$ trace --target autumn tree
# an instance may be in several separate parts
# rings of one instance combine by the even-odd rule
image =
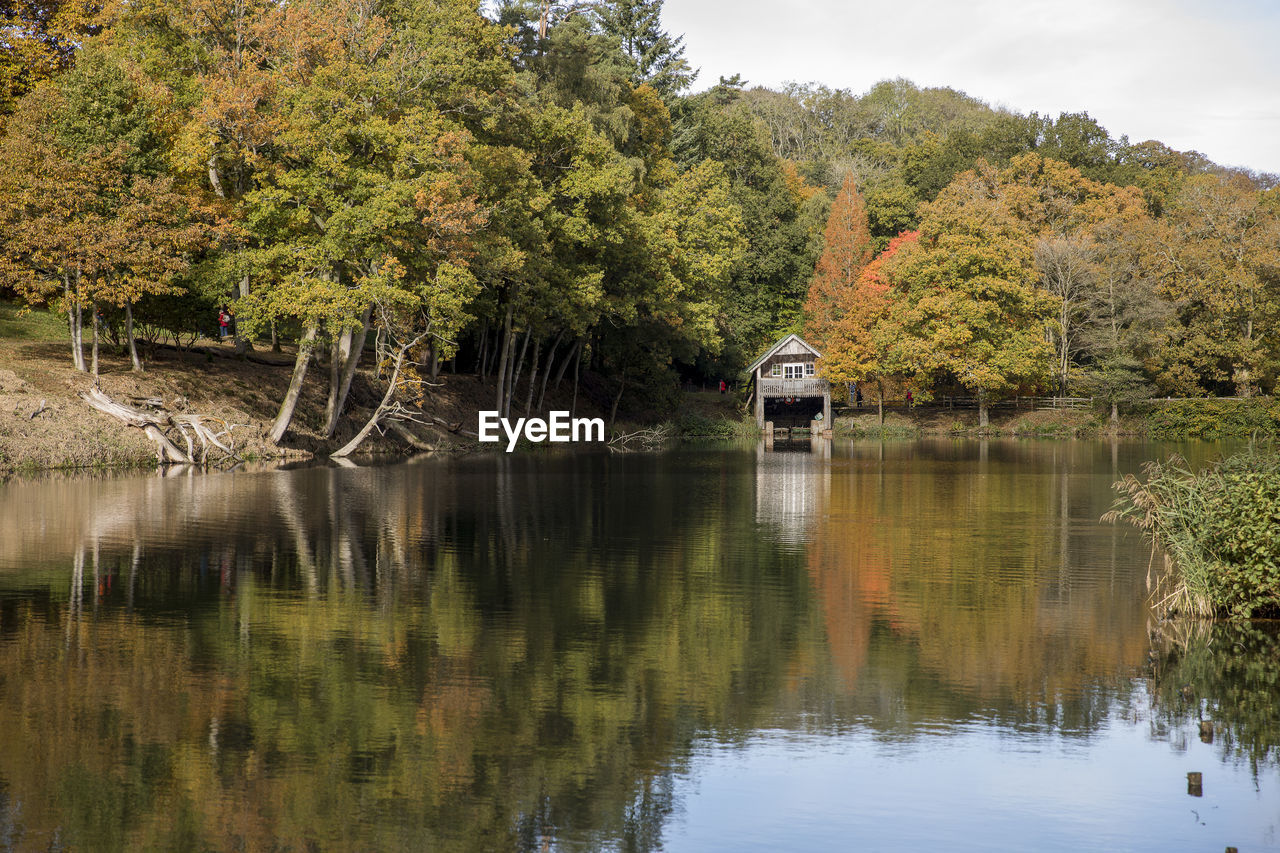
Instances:
[[[92,306],[96,282],[107,275],[113,262],[99,237],[111,229],[112,206],[109,200],[121,192],[123,151],[95,151],[91,157],[71,157],[58,146],[51,129],[50,103],[57,94],[47,83],[22,102],[11,120],[9,134],[0,141],[0,216],[5,237],[0,244],[0,271],[7,285],[30,303],[41,304],[60,297],[63,310],[67,313],[73,364],[80,372],[89,370],[83,357],[83,308]]]
[[[1141,227],[1146,220],[1144,200],[1137,190],[1094,181],[1066,163],[1029,153],[1015,156],[997,177],[997,202],[1030,234],[1040,286],[1056,299],[1056,321],[1049,330],[1056,356],[1055,372],[1059,393],[1066,393],[1083,351],[1090,297],[1097,285],[1096,261],[1106,253],[1103,244],[1118,235]]]
[[[277,117],[269,141],[269,155],[256,164],[253,187],[244,196],[245,223],[254,235],[251,264],[266,285],[242,297],[243,317],[253,327],[289,320],[303,327],[293,377],[270,434],[277,443],[288,429],[314,348],[327,342],[331,369],[324,432],[334,433],[369,330],[373,304],[395,302],[389,292],[436,280],[440,263],[466,268],[468,238],[485,219],[471,187],[467,153],[471,137],[450,113],[479,107],[467,91],[486,87],[472,76],[485,67],[482,62],[446,80],[437,73],[447,60],[456,61],[448,22],[435,19],[440,12],[479,19],[473,10],[454,2],[431,8],[387,6],[380,16],[359,3],[308,2],[277,9],[271,22],[272,100]],[[473,39],[463,49],[481,53],[498,48]],[[429,61],[434,46],[438,62]]]
[[[805,328],[809,338],[820,350],[824,349],[833,328],[850,304],[849,295],[872,256],[871,236],[868,229],[866,210],[853,178],[850,174],[833,202],[824,233],[824,248],[818,259],[805,304]]]
[[[177,169],[218,199],[226,220],[235,226],[222,250],[203,271],[204,277],[230,308],[235,322],[232,330],[237,354],[251,349],[249,325],[241,321],[239,301],[247,299],[252,286],[251,259],[257,236],[245,224],[247,195],[256,188],[258,171],[266,164],[282,122],[276,111],[274,69],[280,57],[276,51],[281,18],[266,0],[199,0],[174,6],[159,0],[163,14],[148,14],[145,7],[123,21],[119,38],[129,37],[131,50],[152,58],[157,78],[194,101],[177,132],[171,155]]]
[[[50,79],[73,65],[76,53],[86,38],[99,34],[110,25],[119,11],[120,4],[114,0],[102,2],[73,2],[69,0],[13,0],[0,5],[0,43],[5,47],[0,53],[0,117],[12,112],[20,98],[35,88],[41,81]]]
[[[999,203],[996,171],[983,162],[978,169],[961,175],[935,201],[925,206],[919,242],[900,251],[885,271],[902,293],[891,309],[890,320],[898,336],[891,362],[922,385],[951,379],[976,395],[978,401],[980,426],[988,425],[988,406],[994,398],[1020,387],[1039,385],[1049,376],[1053,351],[1044,334],[1053,317],[1054,299],[1036,286],[1029,234]]]
[[[904,246],[914,244],[919,238],[918,232],[907,232],[892,240],[886,250],[865,266],[854,285],[840,292],[840,300],[835,307],[835,318],[825,339],[820,370],[829,381],[875,387],[879,421],[883,425],[885,392],[892,368],[891,354],[895,345],[896,331],[889,321],[892,302],[891,283],[885,273],[885,267]]]
[[[84,124],[77,104],[90,90],[98,93],[98,103],[112,104],[116,95],[129,104],[127,80],[109,75],[122,89],[98,73],[111,68],[100,55],[92,54],[56,88],[47,82],[22,101],[0,150],[0,220],[6,225],[0,252],[4,257],[2,271],[9,285],[31,303],[46,303],[59,294],[68,316],[74,366],[98,375],[99,307],[110,304],[124,310],[126,339],[135,371],[143,369],[133,336],[133,306],[146,296],[176,292],[175,277],[187,268],[192,254],[212,236],[191,199],[176,188],[170,175],[146,173],[157,163],[145,146],[147,115],[122,115],[117,103],[92,124]],[[83,356],[83,308],[91,311],[92,363],[87,369]]]
[[[1242,175],[1199,175],[1188,178],[1151,235],[1148,260],[1160,283],[1160,290],[1176,307],[1179,323],[1168,327],[1159,357],[1161,384],[1180,393],[1200,393],[1215,386],[1229,388],[1239,397],[1257,394],[1259,380],[1275,367],[1280,351],[1273,342],[1280,317],[1280,283],[1274,271],[1280,266],[1280,215],[1264,202],[1264,196]]]

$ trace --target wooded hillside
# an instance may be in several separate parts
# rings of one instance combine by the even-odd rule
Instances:
[[[327,370],[327,432],[334,434],[360,360],[409,358],[394,394],[411,400],[417,379],[448,369],[494,377],[496,409],[539,403],[548,380],[589,368],[606,377],[623,411],[660,412],[675,405],[679,378],[731,378],[767,344],[788,331],[807,332],[828,355],[827,375],[848,382],[900,383],[922,393],[958,385],[985,399],[1027,388],[1072,390],[1118,401],[1148,394],[1254,393],[1273,389],[1280,364],[1280,196],[1275,177],[1219,168],[1199,154],[1111,135],[1086,114],[1016,115],[957,92],[890,79],[859,95],[814,84],[771,91],[731,78],[697,92],[681,38],[662,29],[660,0],[625,0],[573,6],[511,1],[483,9],[473,0],[209,0],[82,4],[32,0],[6,9],[0,65],[0,291],[65,313],[76,366],[109,330],[132,348],[137,371],[146,365],[134,342],[213,334],[224,306],[240,350],[285,338],[302,344],[272,435],[281,440],[310,367]]]

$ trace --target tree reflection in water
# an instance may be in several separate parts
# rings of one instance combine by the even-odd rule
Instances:
[[[497,455],[382,467],[13,483],[0,495],[0,744],[0,827],[17,846],[154,847],[523,849],[580,845],[638,850],[658,848],[697,743],[739,743],[761,728],[867,728],[890,740],[972,723],[1088,738],[1103,717],[1127,703],[1148,651],[1141,542],[1095,523],[1109,501],[1113,451],[1102,444],[817,443],[818,454],[706,448],[655,455]]]

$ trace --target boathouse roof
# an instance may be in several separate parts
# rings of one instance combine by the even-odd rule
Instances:
[[[785,348],[789,343],[795,342],[818,358],[822,357],[821,353],[793,332],[780,340],[745,369],[746,372],[753,372],[768,359]]]

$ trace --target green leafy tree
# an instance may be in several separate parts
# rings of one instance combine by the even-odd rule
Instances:
[[[418,18],[412,9],[389,6],[378,16],[359,4],[314,2],[281,8],[270,22],[274,63],[270,89],[277,118],[270,141],[270,154],[256,167],[253,188],[244,196],[245,222],[255,239],[251,259],[261,279],[272,283],[243,299],[242,317],[253,327],[290,319],[303,328],[293,378],[270,435],[280,442],[291,420],[314,347],[326,337],[330,347],[330,386],[325,432],[334,433],[362,350],[373,306],[411,303],[419,283],[436,280],[440,263],[466,268],[472,234],[485,221],[466,156],[472,136],[451,117],[454,112],[480,108],[468,98],[483,85],[464,72],[444,82],[438,72],[457,60],[454,46],[428,37],[430,30],[450,29],[439,8],[424,9]],[[483,58],[487,49],[499,54],[497,31],[489,30],[490,44],[471,42],[466,48]],[[465,19],[477,17],[473,9],[452,2],[442,11]],[[431,47],[440,46],[440,64],[429,61]],[[466,20],[453,22],[453,29],[466,31]]]
[[[742,232],[746,248],[732,271],[721,308],[719,324],[725,344],[719,359],[704,366],[713,375],[731,374],[747,363],[766,345],[786,331],[800,330],[804,300],[820,249],[821,228],[825,222],[829,201],[825,193],[805,182],[793,165],[779,160],[769,148],[764,130],[747,110],[737,103],[737,87],[730,82],[691,99],[677,114],[674,124],[673,150],[677,163],[686,168],[708,159],[722,164],[731,186],[731,199],[741,212]]]
[[[672,36],[662,28],[661,19],[663,0],[614,0],[596,5],[596,15],[604,32],[620,41],[623,53],[633,65],[632,84],[648,84],[665,98],[671,98],[689,87],[696,76],[684,56],[683,36]]]

